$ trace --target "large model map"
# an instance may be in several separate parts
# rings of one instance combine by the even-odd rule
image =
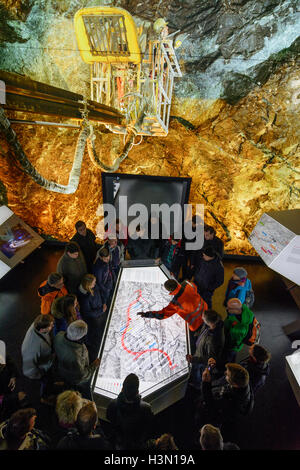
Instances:
[[[121,391],[123,381],[128,374],[134,373],[140,378],[140,393],[143,397],[171,382],[177,378],[188,373],[186,333],[186,322],[177,314],[164,320],[142,318],[135,313],[142,311],[159,310],[167,305],[173,297],[162,287],[167,278],[159,267],[123,268],[117,293],[111,316],[102,354],[94,391],[108,397],[115,398]]]

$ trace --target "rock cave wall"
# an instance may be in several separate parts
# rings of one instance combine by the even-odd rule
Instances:
[[[190,203],[205,203],[205,220],[216,228],[218,235],[224,240],[226,252],[236,254],[256,254],[246,239],[262,213],[271,210],[286,210],[300,207],[299,121],[300,87],[299,33],[300,27],[299,2],[292,0],[267,0],[260,2],[249,0],[217,0],[127,1],[110,1],[0,0],[0,69],[25,75],[33,79],[79,93],[89,93],[89,66],[81,61],[77,47],[73,24],[74,13],[81,7],[103,4],[123,7],[133,15],[137,24],[148,28],[159,16],[167,19],[170,32],[180,30],[175,36],[183,41],[177,53],[184,76],[176,82],[168,137],[146,137],[139,146],[133,148],[118,171],[125,173],[192,177]],[[74,233],[74,220],[83,219],[91,229],[95,230],[99,220],[97,209],[101,201],[101,172],[92,165],[86,151],[78,191],[71,196],[48,192],[38,186],[15,166],[13,157],[4,139],[0,134],[0,197],[13,211],[41,233],[65,241]],[[47,178],[66,184],[72,163],[78,134],[78,130],[13,124],[14,128],[26,154],[39,171]],[[106,163],[111,163],[121,148],[123,137],[110,133],[100,124],[96,129],[98,152]],[[33,119],[21,113],[8,112],[9,117]],[[35,116],[36,119],[47,120],[47,116]]]

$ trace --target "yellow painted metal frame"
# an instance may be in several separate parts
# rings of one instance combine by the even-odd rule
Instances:
[[[82,60],[87,63],[99,62],[114,63],[118,62],[139,64],[142,58],[140,49],[138,43],[138,36],[135,23],[130,13],[123,9],[119,8],[107,7],[102,6],[98,7],[83,8],[77,11],[74,18],[75,32],[80,53]],[[83,19],[84,15],[123,15],[125,24],[128,42],[129,54],[127,57],[122,56],[111,55],[103,56],[95,56],[91,53],[87,35]]]

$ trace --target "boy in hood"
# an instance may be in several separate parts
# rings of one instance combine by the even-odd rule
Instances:
[[[51,314],[51,307],[53,302],[56,298],[63,297],[69,293],[64,285],[64,280],[62,274],[54,272],[55,273],[50,273],[46,281],[43,281],[38,290],[38,294],[41,299],[41,314]]]

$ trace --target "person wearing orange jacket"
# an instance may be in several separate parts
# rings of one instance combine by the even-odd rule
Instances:
[[[41,314],[51,314],[51,306],[54,300],[59,297],[63,297],[69,293],[64,285],[64,281],[63,276],[59,273],[51,273],[46,281],[42,282],[42,283],[38,289],[38,294],[41,299]]]
[[[168,318],[176,313],[182,317],[188,324],[190,332],[193,334],[202,326],[203,320],[202,315],[208,308],[207,304],[198,293],[196,285],[189,281],[185,280],[181,284],[171,278],[164,283],[164,287],[168,290],[170,295],[173,295],[173,298],[169,304],[160,311],[138,312],[137,314],[145,318],[154,318],[160,320]]]

